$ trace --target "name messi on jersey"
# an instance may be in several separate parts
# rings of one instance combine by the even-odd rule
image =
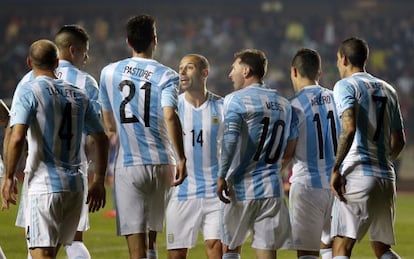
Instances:
[[[322,96],[318,97],[315,97],[311,99],[311,102],[312,106],[317,105],[319,105],[330,104],[332,101],[330,96]]]
[[[283,111],[283,107],[282,104],[275,102],[266,102],[265,105],[266,103],[266,108],[271,110],[282,111]]]
[[[125,66],[123,70],[123,73],[129,74],[133,76],[138,76],[136,77],[144,78],[148,80],[150,80],[154,72],[146,70],[135,67],[129,66]]]

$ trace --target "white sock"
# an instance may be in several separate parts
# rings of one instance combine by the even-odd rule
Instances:
[[[333,257],[333,259],[349,259],[349,257],[347,256],[337,256]]]
[[[320,249],[320,255],[322,259],[332,259],[332,249],[330,248],[326,249]]]
[[[158,258],[158,254],[157,250],[148,250],[147,253],[147,258],[150,259],[156,259]]]
[[[297,259],[318,259],[319,257],[318,256],[308,255],[303,255],[305,256],[301,256]]]
[[[75,241],[70,245],[65,245],[65,250],[68,257],[68,259],[91,259],[90,253],[89,252],[87,248],[84,244],[84,243],[79,241]]]
[[[225,253],[224,255],[223,253],[222,259],[241,259],[240,254],[236,253]]]
[[[6,259],[6,258],[5,254],[4,254],[2,249],[0,245],[0,259]]]
[[[388,251],[382,255],[380,259],[400,259],[401,257],[392,250],[391,250],[389,251]]]

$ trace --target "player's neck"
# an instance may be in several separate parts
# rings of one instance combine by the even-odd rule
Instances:
[[[153,51],[147,50],[148,51],[138,53],[134,51],[133,50],[133,55],[131,56],[135,57],[149,59],[153,59]]]
[[[208,94],[206,89],[204,87],[204,90],[200,91],[193,91],[187,90],[185,93],[185,99],[195,107],[199,107],[207,100]]]
[[[54,71],[38,69],[33,69],[33,70],[35,77],[41,76],[45,76],[49,77],[53,79],[57,79],[57,77]]]

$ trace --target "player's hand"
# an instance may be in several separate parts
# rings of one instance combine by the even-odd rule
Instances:
[[[345,177],[340,174],[339,171],[335,170],[333,170],[331,176],[331,180],[330,187],[331,185],[331,190],[333,193],[340,201],[345,202],[346,202],[346,200],[344,196],[345,192]]]
[[[17,196],[18,192],[17,185],[17,179],[13,177],[13,179],[5,178],[1,188],[2,200],[2,210],[5,210],[10,208],[10,204],[12,204],[16,205],[17,203]]]
[[[227,204],[230,203],[230,199],[227,198],[230,194],[227,184],[226,180],[224,178],[218,177],[217,180],[217,194],[220,200],[223,202]]]
[[[94,181],[90,187],[88,191],[87,199],[86,203],[89,204],[89,212],[95,212],[102,208],[104,208],[106,203],[106,193],[103,181]]]
[[[186,159],[183,159],[179,160],[176,166],[176,171],[175,176],[172,183],[172,186],[176,186],[181,184],[187,176],[186,161]]]

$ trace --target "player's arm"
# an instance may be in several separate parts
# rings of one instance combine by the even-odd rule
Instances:
[[[293,140],[288,140],[286,148],[282,158],[282,165],[281,172],[283,172],[289,165],[294,156],[297,143],[297,139],[291,139]]]
[[[108,162],[109,148],[109,140],[103,126],[99,114],[92,106],[88,106],[88,109],[86,113],[85,124],[85,131],[94,144],[95,150],[89,154],[93,164],[92,170],[93,172],[93,181],[88,190],[87,203],[89,206],[89,211],[94,212],[104,207],[106,203],[105,180]],[[110,126],[108,120],[113,119],[111,112],[105,113],[104,123],[107,122],[110,129]]]
[[[230,199],[227,197],[232,196],[226,179],[231,179],[233,175],[228,173],[235,155],[240,136],[242,125],[242,119],[240,114],[236,112],[237,108],[237,104],[228,102],[227,100],[228,106],[224,108],[223,130],[220,153],[221,153],[220,163],[217,180],[217,194],[220,200],[225,203],[230,203]]]
[[[104,131],[88,135],[93,141],[96,148],[91,154],[91,158],[94,163],[93,170],[94,179],[89,189],[87,199],[87,204],[89,204],[89,211],[93,212],[97,211],[105,206],[106,202],[105,190],[104,186],[107,167],[108,161],[109,141],[107,136]]]
[[[348,153],[353,142],[356,130],[356,122],[354,108],[352,107],[345,110],[342,115],[341,118],[342,125],[342,129],[341,133],[339,137],[337,153],[331,177],[331,189],[336,197],[337,197],[342,201],[346,201],[343,195],[345,191],[344,186],[345,182],[342,175],[340,175],[339,170],[340,166]]]
[[[2,209],[8,209],[11,203],[16,205],[17,197],[14,186],[15,184],[14,177],[21,155],[24,150],[25,139],[28,128],[28,126],[24,124],[15,124],[11,129],[7,147],[6,165],[3,184],[2,187]]]
[[[169,136],[176,153],[178,157],[178,161],[176,171],[176,175],[173,184],[175,186],[181,184],[187,176],[186,165],[186,159],[184,151],[183,138],[182,128],[180,120],[178,115],[174,107],[168,106],[163,107],[164,118]]]
[[[109,139],[112,139],[116,133],[116,124],[115,119],[113,115],[112,111],[103,111],[102,114],[103,123],[105,128],[105,131]]]
[[[397,159],[405,145],[406,141],[406,138],[405,133],[403,129],[399,129],[401,130],[393,130],[391,133],[391,151],[392,149],[391,159],[393,160]]]

